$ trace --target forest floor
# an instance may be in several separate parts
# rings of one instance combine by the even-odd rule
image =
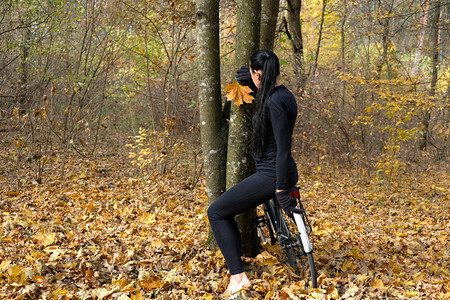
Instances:
[[[0,299],[213,299],[227,287],[226,265],[220,251],[211,251],[205,245],[208,230],[206,189],[202,179],[194,189],[189,189],[189,175],[181,166],[162,176],[157,174],[145,180],[135,179],[127,155],[100,153],[94,161],[75,157],[68,159],[62,172],[63,161],[56,155],[48,158],[43,181],[39,185],[34,179],[33,163],[25,160],[16,166],[13,159],[14,149],[3,149],[1,153],[3,163],[0,167]],[[255,258],[245,258],[246,267],[254,288],[247,294],[249,299],[450,299],[449,243],[450,225],[450,178],[444,168],[431,168],[418,172],[406,172],[394,178],[389,185],[379,177],[362,176],[353,171],[327,167],[300,170],[300,184],[303,201],[313,225],[316,267],[319,274],[319,288],[305,290],[303,279],[295,276],[286,266],[286,261],[275,246]]]

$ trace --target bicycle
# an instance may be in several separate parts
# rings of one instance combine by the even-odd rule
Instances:
[[[294,219],[284,217],[283,211],[276,200],[275,196],[271,199],[262,204],[264,214],[257,216],[257,230],[262,243],[266,243],[267,237],[264,235],[268,233],[272,245],[278,242],[283,250],[286,252],[287,260],[297,275],[308,278],[307,284],[313,288],[317,288],[317,278],[315,264],[313,256],[314,249],[309,237],[312,233],[312,229],[304,208],[300,198],[299,188],[295,186],[290,193],[298,202],[298,207],[302,212],[299,214],[294,213]]]

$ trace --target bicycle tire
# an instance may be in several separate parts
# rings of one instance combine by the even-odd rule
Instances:
[[[278,235],[280,244],[285,251],[289,265],[291,266],[296,274],[304,278],[307,278],[306,283],[307,287],[317,288],[317,275],[312,251],[308,252],[308,253],[304,251],[299,232],[294,220],[289,218],[287,222],[283,214],[282,209],[278,207],[277,210],[277,216],[280,223],[279,226],[279,231]],[[302,217],[301,221],[304,222]]]

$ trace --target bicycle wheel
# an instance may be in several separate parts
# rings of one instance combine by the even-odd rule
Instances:
[[[281,246],[285,250],[288,262],[294,270],[296,274],[306,279],[307,283],[306,285],[317,289],[317,277],[312,247],[308,247],[308,252],[305,251],[299,230],[295,221],[290,218],[285,218],[281,209],[282,208],[277,208],[277,216],[280,224],[277,236]],[[303,218],[300,218],[301,222],[304,222]]]

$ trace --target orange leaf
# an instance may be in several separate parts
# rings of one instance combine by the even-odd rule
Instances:
[[[158,288],[162,286],[163,282],[157,277],[145,277],[140,283],[141,286],[148,292],[149,292]]]
[[[255,98],[249,94],[253,91],[247,86],[244,86],[234,82],[230,84],[229,84],[225,87],[225,91],[229,92],[227,93],[226,97],[228,101],[232,101],[234,98],[234,104],[238,106],[242,105],[244,102],[248,103],[252,103],[252,100]]]

